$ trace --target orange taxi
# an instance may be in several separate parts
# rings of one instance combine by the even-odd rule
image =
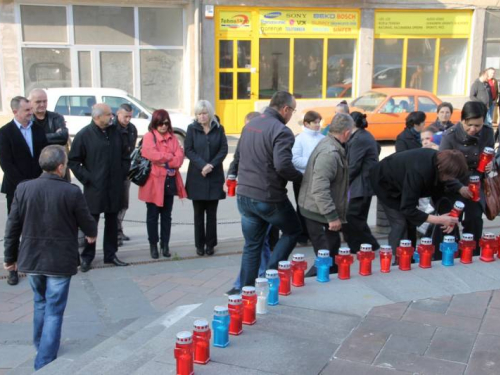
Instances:
[[[367,92],[351,102],[349,106],[351,111],[358,111],[366,114],[369,126],[368,130],[372,133],[376,140],[395,140],[397,136],[405,127],[405,119],[410,112],[417,111],[422,111],[426,113],[426,126],[436,121],[437,115],[437,107],[442,101],[432,93],[423,90],[399,88],[376,88]],[[334,106],[330,107],[322,107],[310,108],[307,110],[313,110],[321,114],[325,126],[329,124],[335,112]],[[454,124],[460,120],[460,110],[454,110],[450,119]]]

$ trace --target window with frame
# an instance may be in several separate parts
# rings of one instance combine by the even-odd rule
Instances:
[[[482,66],[482,70],[492,67],[495,68],[495,77],[500,80],[500,11],[491,10],[487,10],[486,15],[484,42],[484,49]]]

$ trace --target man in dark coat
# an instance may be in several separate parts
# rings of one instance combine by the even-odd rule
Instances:
[[[1,192],[6,194],[7,206],[7,213],[10,213],[11,206],[16,188],[19,183],[25,180],[37,178],[42,172],[38,163],[38,159],[42,150],[47,144],[47,140],[43,129],[32,123],[32,110],[28,99],[18,96],[11,100],[11,108],[14,114],[14,119],[0,129],[0,165],[4,173]],[[18,283],[18,275],[16,270],[9,271],[8,284],[15,285]]]
[[[127,266],[128,264],[119,260],[116,255],[118,238],[117,225],[117,216],[121,206],[121,200],[124,180],[129,168],[130,158],[126,147],[123,143],[119,131],[111,121],[112,113],[109,106],[101,103],[93,107],[91,124],[83,128],[75,137],[69,154],[69,165],[76,178],[84,185],[84,195],[92,215],[97,223],[102,212],[105,217],[104,236],[103,240],[104,262],[118,266]],[[87,273],[95,256],[96,244],[86,242],[82,255],[81,271]]]
[[[21,183],[16,190],[5,232],[4,268],[10,271],[17,269],[28,274],[30,284],[34,293],[34,344],[37,351],[34,367],[36,371],[56,359],[60,341],[63,316],[67,301],[71,276],[76,274],[79,261],[77,234],[79,227],[85,234],[89,242],[94,242],[97,235],[97,226],[88,209],[80,189],[63,179],[67,165],[67,157],[63,146],[52,145],[43,149],[39,159],[40,165],[44,172],[39,178]]]
[[[492,103],[492,94],[490,86],[488,82],[488,69],[486,69],[481,72],[479,76],[474,82],[471,87],[470,92],[470,99],[473,101],[478,101],[483,103],[486,107],[488,111]],[[491,119],[486,118],[486,124],[491,127]]]

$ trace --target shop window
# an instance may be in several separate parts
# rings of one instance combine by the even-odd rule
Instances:
[[[58,6],[44,6],[22,5],[20,6],[21,14],[21,21],[23,40],[25,42],[67,43],[67,33],[66,7]]]
[[[182,71],[183,50],[163,50],[158,49],[154,50],[140,50],[141,72],[141,99],[150,106],[156,108],[180,108],[182,95]]]
[[[484,52],[483,57],[482,70],[491,67],[496,68],[495,76],[498,80],[500,77],[500,11],[487,11],[486,16],[485,39]]]
[[[179,8],[147,8],[139,7],[139,37],[141,45],[160,46],[183,46],[183,9]]]
[[[233,68],[233,44],[234,42],[230,40],[221,40],[219,43],[219,68]]]
[[[260,48],[259,53],[259,99],[270,99],[274,93],[278,91],[289,91],[289,77],[290,39],[266,39],[259,39]]]
[[[233,99],[233,73],[219,73],[220,83],[219,88],[220,92],[219,99],[224,100],[229,100]]]
[[[328,39],[327,76],[327,98],[346,97],[352,97],[352,86],[355,56],[356,40],[344,39]]]
[[[26,94],[29,93],[32,89],[37,88],[66,87],[71,87],[71,76],[70,53],[68,48],[22,48],[23,62],[24,84]]]
[[[251,68],[251,42],[249,41],[238,41],[237,44],[237,67],[240,68]]]
[[[134,20],[134,9],[130,7],[92,6],[75,6],[73,8],[74,30],[76,44],[91,45],[133,45],[135,37]]]
[[[249,99],[250,99],[251,95],[251,74],[249,73],[239,72],[238,74],[237,72],[238,90],[238,96],[237,98],[242,100]]]
[[[88,51],[78,51],[78,60],[79,72],[78,70],[79,78],[79,87],[92,87],[92,78],[91,57],[91,53]]]
[[[463,95],[466,84],[466,65],[467,49],[468,39],[441,39],[440,44],[439,67],[437,95]],[[498,49],[494,50],[492,55],[496,62],[498,61],[500,54],[500,45],[498,45]]]
[[[401,87],[402,79],[403,44],[403,39],[376,39],[374,45],[374,64],[372,84],[372,88],[389,87]]]
[[[435,62],[435,49],[436,39],[408,39],[408,48],[406,70],[406,87],[410,88],[433,91],[434,68]]]
[[[319,98],[322,96],[323,48],[323,39],[295,39],[294,52],[294,96],[297,98]]]
[[[100,52],[101,87],[108,88],[115,88],[124,90],[128,93],[133,93],[133,71],[132,52],[118,52],[114,51],[112,52]]]

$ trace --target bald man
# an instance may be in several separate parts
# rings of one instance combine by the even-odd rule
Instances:
[[[69,155],[68,165],[77,179],[84,185],[84,195],[92,215],[97,223],[101,213],[104,213],[105,220],[103,241],[104,263],[120,266],[127,266],[128,264],[119,260],[116,255],[118,242],[117,216],[121,206],[123,183],[129,169],[130,160],[127,146],[122,140],[120,131],[112,121],[112,112],[108,105],[102,103],[94,105],[92,112],[92,122],[77,133],[73,141]],[[90,268],[96,252],[96,244],[86,241],[81,256],[82,260],[80,268],[81,272],[87,272]]]
[[[29,99],[33,113],[32,122],[41,127],[45,132],[47,140],[49,144],[55,144],[64,146],[67,144],[69,136],[68,130],[66,126],[64,117],[58,113],[47,111],[47,93],[42,89],[33,89],[29,95]]]

